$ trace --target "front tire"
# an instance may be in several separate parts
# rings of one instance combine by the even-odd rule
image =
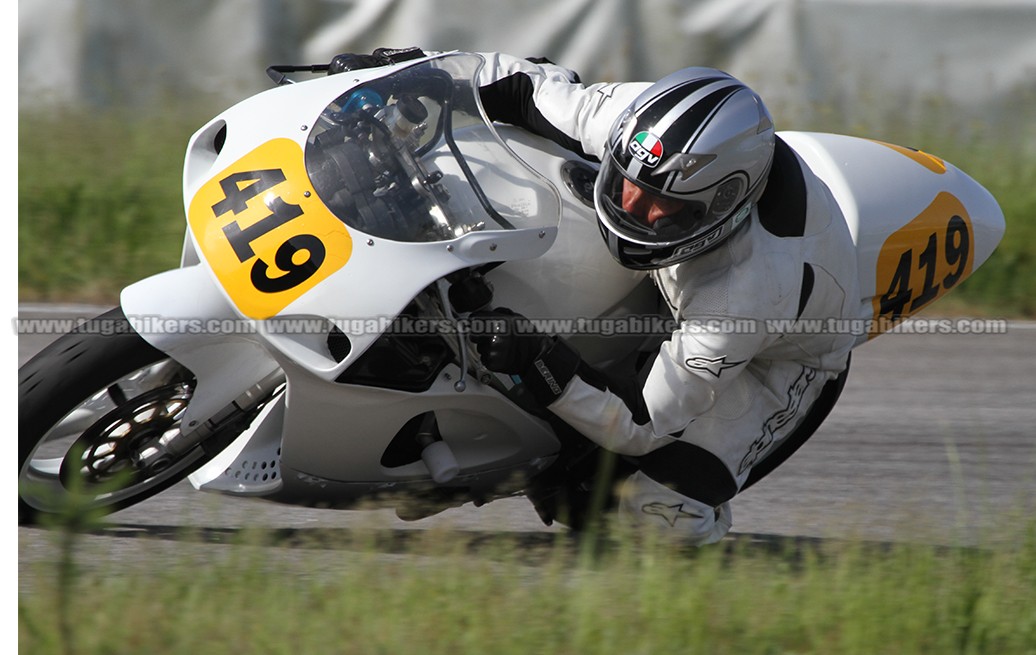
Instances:
[[[132,329],[121,309],[117,308],[84,323],[46,347],[19,370],[19,524],[32,524],[45,515],[72,512],[108,513],[133,505],[178,483],[216,454],[198,445],[172,456],[165,445],[179,434],[179,424],[196,385],[192,373],[146,342]]]

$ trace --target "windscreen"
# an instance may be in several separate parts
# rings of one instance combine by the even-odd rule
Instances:
[[[554,185],[528,167],[499,140],[480,110],[475,81],[484,60],[474,54],[449,54],[400,69],[348,89],[324,109],[309,136],[306,152],[306,169],[321,201],[345,224],[368,235],[404,242],[450,241],[472,231],[556,226],[560,219],[560,201]]]

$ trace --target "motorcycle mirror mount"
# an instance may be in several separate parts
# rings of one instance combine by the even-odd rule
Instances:
[[[330,64],[316,64],[312,65],[272,65],[266,68],[267,75],[276,85],[280,86],[294,83],[294,81],[288,77],[288,74],[301,72],[310,73],[329,73]]]

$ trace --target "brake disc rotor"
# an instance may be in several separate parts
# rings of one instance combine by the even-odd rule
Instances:
[[[169,468],[176,460],[166,452],[165,444],[178,435],[180,423],[194,389],[182,382],[177,382],[144,393],[121,404],[87,428],[73,444],[62,462],[59,475],[63,486],[68,488],[114,484],[124,488],[146,480]]]

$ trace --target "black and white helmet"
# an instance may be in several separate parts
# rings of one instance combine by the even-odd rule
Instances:
[[[771,116],[758,95],[731,75],[710,68],[688,68],[667,76],[647,89],[614,124],[595,188],[595,203],[601,230],[612,255],[625,267],[636,269],[660,268],[689,259],[716,247],[747,222],[752,206],[762,193],[773,158],[775,136]]]

